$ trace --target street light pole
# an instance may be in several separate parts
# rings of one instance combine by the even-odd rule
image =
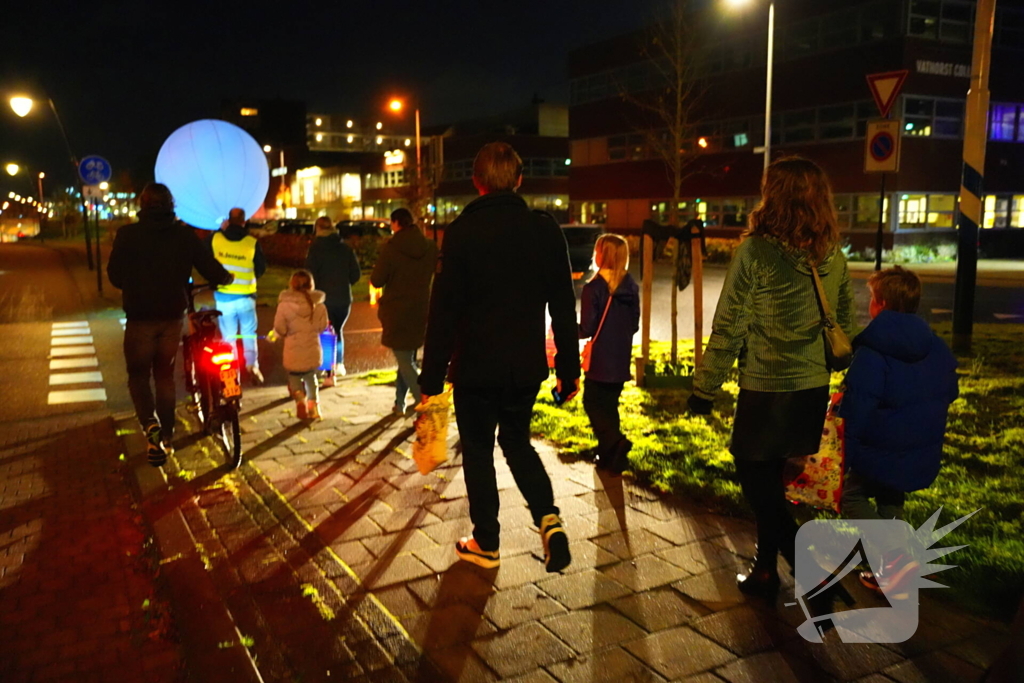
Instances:
[[[417,171],[417,184],[419,185],[421,181],[421,143],[420,120],[420,112],[418,108],[415,109],[415,141],[416,149]]]
[[[977,270],[979,227],[983,220],[983,188],[989,94],[988,87],[996,0],[979,0],[976,11],[970,88],[967,95],[964,135],[963,168],[958,208],[958,245],[953,318],[953,349],[960,353],[969,353],[971,349]]]
[[[766,89],[765,106],[764,165],[763,170],[767,171],[771,159],[770,155],[771,139],[771,107],[772,97],[773,75],[774,34],[775,12],[775,2],[769,2],[767,47]]]

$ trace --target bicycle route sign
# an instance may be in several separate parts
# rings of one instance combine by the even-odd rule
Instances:
[[[79,164],[79,174],[82,180],[85,185],[97,185],[100,183],[109,181],[112,175],[112,171],[110,163],[105,159],[96,155],[90,155],[82,159]]]
[[[871,120],[867,126],[864,170],[868,173],[894,173],[899,171],[901,127],[901,120],[897,119]]]

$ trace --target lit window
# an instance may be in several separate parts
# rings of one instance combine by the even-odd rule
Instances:
[[[258,116],[258,109],[254,108],[249,108],[243,107],[240,111],[240,115],[244,117],[249,117]]]
[[[347,137],[347,141],[348,143],[352,143],[354,140],[354,136],[352,135],[348,135]]]
[[[350,129],[353,127],[354,123],[352,120],[347,120],[346,125],[346,127]]]
[[[315,119],[315,125],[318,127],[322,125],[322,118],[319,118],[319,117]]]
[[[1024,130],[1018,131],[1018,106],[1013,104],[991,104],[989,132],[989,140],[1007,142],[1019,141],[1024,142]]]
[[[410,141],[412,140],[407,138],[404,142],[404,145],[408,147],[409,146],[410,146],[412,141]]]
[[[382,128],[382,122],[377,122],[376,124],[376,128],[377,130],[381,130]]]
[[[383,137],[381,136],[377,136],[376,139],[376,144],[380,145],[381,144],[383,143]]]
[[[322,142],[323,140],[323,134],[319,133],[317,134],[316,135],[316,141],[318,142]]]

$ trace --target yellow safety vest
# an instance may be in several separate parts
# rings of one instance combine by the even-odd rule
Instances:
[[[218,292],[228,294],[251,295],[256,293],[257,286],[254,265],[254,259],[257,243],[257,239],[249,235],[238,241],[231,241],[220,232],[213,236],[212,243],[214,256],[235,278],[231,284],[218,287]]]

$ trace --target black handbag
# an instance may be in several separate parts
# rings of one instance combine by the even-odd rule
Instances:
[[[812,265],[811,270],[820,311],[822,315],[823,335],[825,347],[826,364],[830,371],[841,371],[847,369],[852,361],[853,349],[849,338],[836,322],[831,312],[817,268]]]

